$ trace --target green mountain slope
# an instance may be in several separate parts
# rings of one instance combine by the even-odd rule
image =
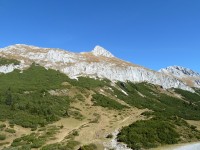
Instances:
[[[102,149],[104,141],[110,141],[106,137],[116,129],[121,130],[117,137],[118,141],[126,143],[128,146],[134,149],[146,148],[146,149],[167,144],[172,144],[192,141],[196,141],[200,139],[200,133],[195,126],[188,124],[185,120],[200,120],[200,92],[196,88],[196,93],[175,89],[166,90],[159,86],[146,83],[117,82],[115,84],[106,79],[94,79],[85,77],[81,77],[77,80],[71,79],[64,74],[54,70],[44,68],[34,63],[28,69],[21,72],[17,70],[7,74],[0,74],[0,147],[6,149],[50,149],[77,149],[81,147],[81,149],[92,147],[96,149]],[[18,63],[13,60],[0,59],[0,64]]]

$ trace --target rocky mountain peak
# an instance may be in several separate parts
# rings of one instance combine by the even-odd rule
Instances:
[[[113,53],[111,53],[102,47],[101,46],[97,46],[93,49],[95,50],[92,50],[93,55],[98,56],[110,57],[111,58],[115,56],[111,54]]]
[[[200,77],[200,74],[199,73],[187,68],[179,66],[169,66],[169,67],[159,70],[159,72],[162,72],[167,73],[180,78],[187,77]]]

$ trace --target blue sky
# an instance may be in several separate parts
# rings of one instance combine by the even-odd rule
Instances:
[[[17,43],[34,45],[44,47],[54,47],[69,50],[75,52],[88,51],[92,50],[95,45],[100,45],[107,49],[119,58],[156,70],[171,65],[179,65],[191,68],[200,72],[199,58],[200,56],[200,0],[0,0],[0,48]]]

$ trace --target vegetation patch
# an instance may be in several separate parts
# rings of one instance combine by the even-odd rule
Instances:
[[[176,98],[160,92],[157,88],[157,86],[145,83],[141,83],[135,84],[130,82],[124,83],[120,82],[116,84],[129,95],[126,95],[122,92],[114,87],[112,87],[116,96],[120,99],[124,101],[130,105],[135,106],[139,108],[147,108],[152,111],[143,112],[145,113],[141,114],[150,117],[154,117],[153,119],[144,121],[139,121],[129,126],[124,128],[118,136],[118,140],[126,143],[129,147],[137,149],[138,148],[149,148],[164,144],[173,144],[178,142],[180,136],[183,138],[180,138],[188,141],[192,138],[196,140],[199,139],[199,131],[197,131],[195,127],[189,125],[182,119],[195,120],[200,120],[200,103],[196,103],[200,100],[200,96],[198,94],[189,92],[184,90],[174,89],[177,93],[182,95],[183,99]]]
[[[29,127],[34,128],[38,126],[38,125],[43,126],[48,123],[59,120],[60,117],[65,117],[70,103],[70,98],[65,96],[53,96],[46,92],[50,89],[62,88],[62,83],[68,79],[68,77],[56,71],[51,69],[47,70],[44,68],[33,64],[30,68],[21,73],[17,70],[11,73],[5,75],[3,74],[0,75],[0,82],[2,83],[0,86],[0,120],[8,119],[12,123],[20,125],[24,127]]]
[[[12,134],[17,132],[13,129],[8,128],[4,130],[6,131],[4,132],[12,133]]]
[[[17,60],[13,59],[9,59],[1,57],[0,58],[0,66],[12,64],[17,65],[18,65],[21,63]]]
[[[93,115],[95,118],[90,121],[89,123],[98,123],[101,117],[99,114],[95,113]]]
[[[70,110],[68,111],[68,115],[78,120],[83,120],[85,118],[79,111],[73,110],[74,111]]]
[[[178,142],[180,135],[176,132],[175,127],[172,123],[166,120],[166,121],[159,119],[154,118],[154,119],[143,121],[138,121],[134,123],[129,126],[122,129],[118,136],[118,141],[126,143],[128,146],[129,147],[133,149],[146,148],[151,148],[155,147],[159,145],[166,144],[174,144]]]
[[[77,135],[78,136],[79,136],[79,132],[76,130],[73,131],[66,136],[65,139],[68,140],[73,141]]]
[[[84,102],[85,100],[85,99],[82,94],[78,94],[74,96],[74,99]]]
[[[79,77],[77,82],[77,80],[71,80],[70,83],[71,84],[75,86],[81,87],[84,88],[91,90],[93,90],[94,88],[105,87],[103,86],[108,86],[110,85],[110,81],[106,79],[102,80],[103,79],[99,80],[101,79],[95,79],[87,77]]]
[[[9,142],[2,142],[1,141],[0,146],[3,146],[9,144]]]
[[[154,111],[153,115],[160,116],[164,116],[168,117],[172,116],[176,116],[176,115],[182,118],[189,120],[200,120],[200,103],[194,103],[200,100],[200,95],[186,91],[182,90],[176,89],[177,92],[184,96],[184,100],[164,94],[158,91],[156,86],[146,83],[139,83],[135,84],[130,82],[124,83],[118,82],[118,86],[125,91],[128,95],[126,95],[122,92],[114,87],[111,88],[114,90],[114,94],[120,99],[124,101],[130,105],[140,108],[147,108],[150,110]]]
[[[46,142],[49,139],[53,137],[54,137],[54,136],[59,130],[59,128],[55,126],[51,126],[46,129],[42,130],[42,132],[34,133],[32,133],[28,135],[23,136],[14,140],[13,141],[11,145],[11,147],[16,147],[18,148],[23,146],[27,146],[31,148],[39,148],[43,146]]]
[[[78,150],[97,150],[97,146],[94,144],[88,144],[90,145],[85,145],[80,147]]]
[[[4,124],[0,124],[0,130],[4,130],[2,129],[6,128],[6,125]]]
[[[60,117],[68,117],[68,110],[70,106],[71,99],[66,96],[60,96],[50,95],[48,91],[51,90],[62,89],[66,87],[62,83],[68,83],[73,86],[78,86],[76,87],[83,88],[92,89],[96,87],[102,87],[110,83],[106,80],[97,80],[89,78],[80,77],[78,81],[70,79],[66,75],[54,70],[50,69],[46,69],[36,64],[32,64],[29,68],[20,73],[19,69],[7,74],[0,74],[0,83],[1,81],[0,90],[0,115],[1,113],[0,120],[9,120],[13,124],[17,124],[26,127],[36,128],[38,125],[43,126],[49,123],[59,120]],[[73,112],[75,118],[80,119],[84,118],[77,112]],[[82,101],[84,100],[84,97],[79,93],[76,98]]]
[[[0,141],[5,140],[6,139],[6,135],[4,134],[0,134]]]
[[[94,103],[94,105],[99,106],[105,107],[111,109],[115,109],[120,110],[126,108],[127,108],[127,107],[110,98],[105,96],[101,94],[94,94],[92,100]]]
[[[50,144],[45,146],[40,149],[42,150],[71,150],[76,149],[74,148],[80,144],[78,141],[71,140],[66,143],[60,143]]]

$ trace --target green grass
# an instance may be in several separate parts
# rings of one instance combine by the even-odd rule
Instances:
[[[93,97],[92,100],[93,101],[95,106],[100,106],[105,107],[111,109],[115,109],[120,110],[126,108],[127,108],[127,107],[112,99],[101,94],[95,94],[91,97]]]

